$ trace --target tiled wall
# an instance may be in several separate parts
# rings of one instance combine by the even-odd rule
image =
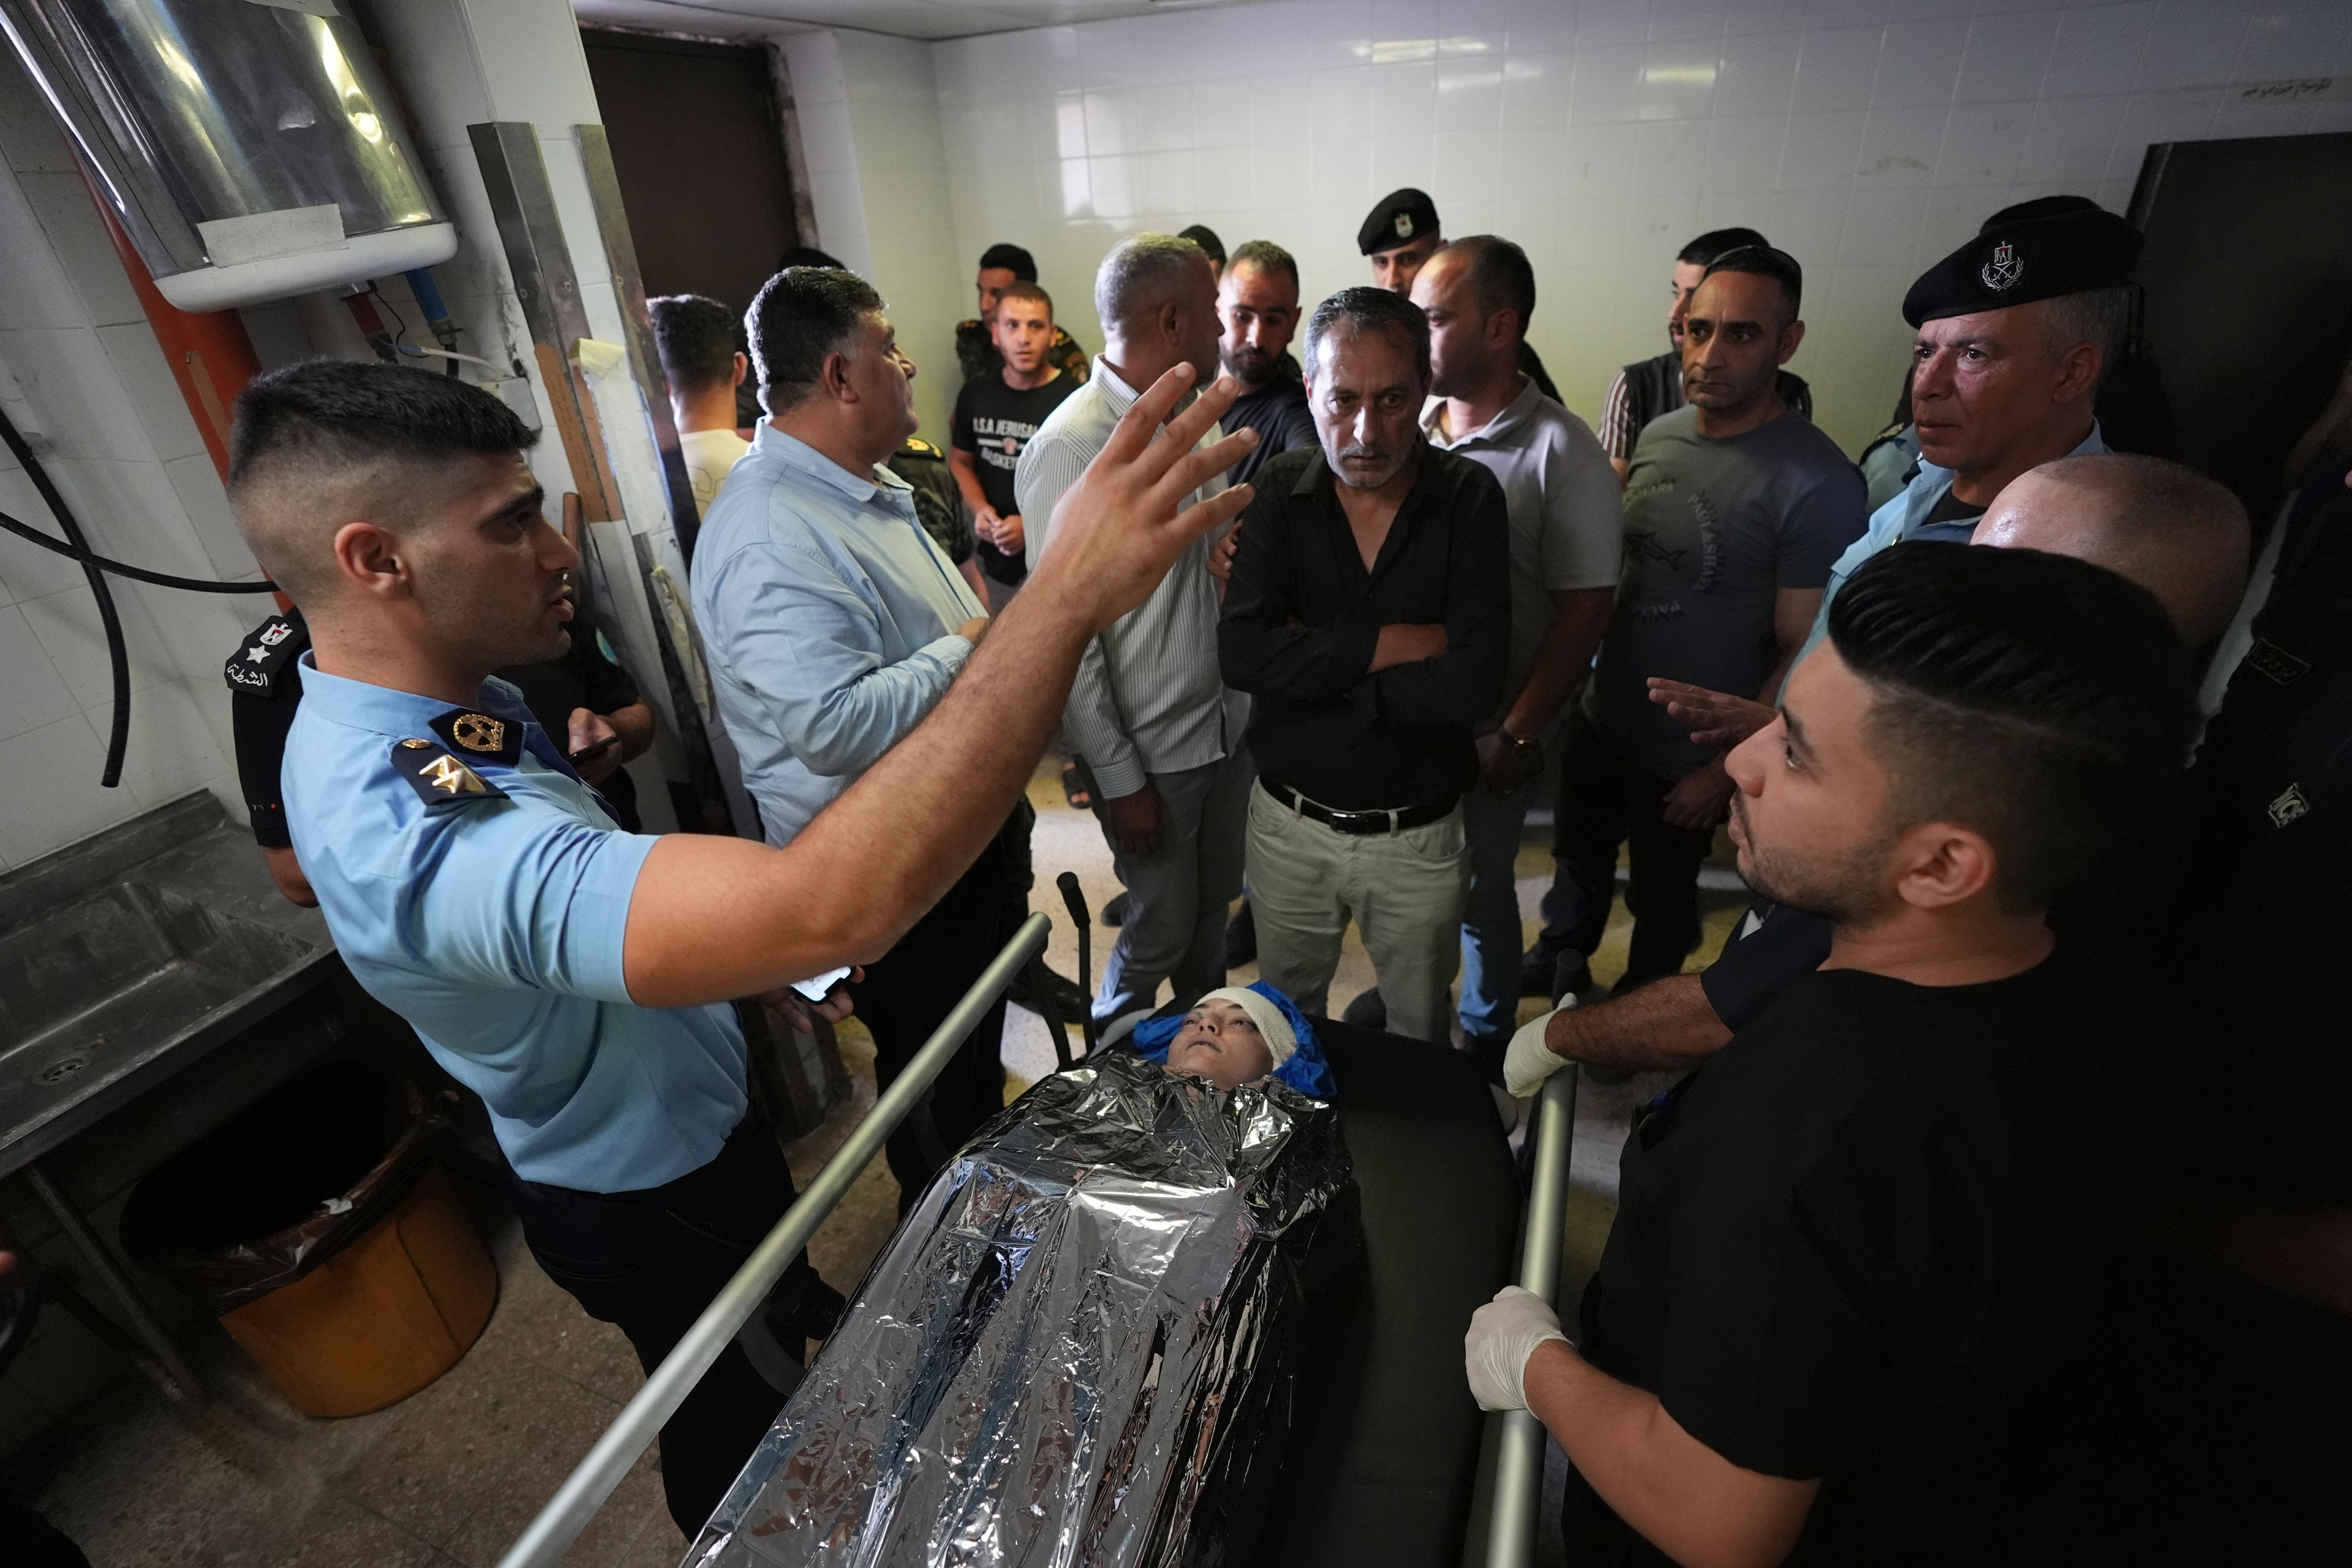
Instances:
[[[1881,425],[1898,392],[1907,340],[1896,309],[1909,281],[2000,206],[2036,195],[2074,191],[2122,209],[2149,142],[2352,129],[2346,83],[2318,101],[2248,102],[2247,85],[2352,68],[2352,7],[2340,0],[2162,0],[2070,7],[1977,0],[1289,0],[958,40],[931,46],[961,283],[988,242],[1013,239],[1035,250],[1063,320],[1089,345],[1098,342],[1087,299],[1094,265],[1118,234],[1205,221],[1231,245],[1267,237],[1299,255],[1309,300],[1367,277],[1352,239],[1372,199],[1403,184],[1431,190],[1450,234],[1497,231],[1526,244],[1538,269],[1539,302],[1531,334],[1571,405],[1591,419],[1615,365],[1663,350],[1665,278],[1674,250],[1703,228],[1756,225],[1807,266],[1809,337],[1793,366],[1817,387],[1819,418],[1852,449]]]
[[[47,437],[41,459],[100,552],[174,574],[212,579],[258,575],[231,519],[219,479],[59,132],[11,56],[0,50],[0,400],[20,429]],[[77,564],[0,534],[0,868],[17,866],[191,791],[208,787],[236,807],[226,690],[218,668],[245,629],[268,609],[268,600],[194,595],[112,580],[131,658],[133,716],[121,784],[111,791],[99,786],[112,707],[109,665],[95,604]],[[47,532],[56,526],[24,471],[0,449],[0,510]]]

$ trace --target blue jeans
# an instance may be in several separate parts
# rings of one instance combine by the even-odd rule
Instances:
[[[1458,1013],[1465,1038],[1506,1038],[1514,1031],[1523,973],[1522,927],[1516,885],[1515,863],[1525,820],[1538,784],[1531,779],[1506,796],[1474,788],[1464,795],[1463,805],[1470,880],[1461,935],[1462,963]]]

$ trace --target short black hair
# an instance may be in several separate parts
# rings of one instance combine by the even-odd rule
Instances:
[[[1003,290],[1000,296],[1000,310],[1003,302],[1024,299],[1032,300],[1042,303],[1050,320],[1055,310],[1049,292],[1034,282],[1016,281]]]
[[[845,264],[829,253],[816,247],[808,246],[795,246],[783,253],[776,264],[776,271],[782,271],[796,267],[815,267],[836,269],[846,269]]]
[[[1286,273],[1296,288],[1299,281],[1299,271],[1295,258],[1285,248],[1271,241],[1257,239],[1244,242],[1233,252],[1226,264],[1227,272],[1246,263],[1266,272]]]
[[[867,281],[843,268],[798,268],[778,273],[763,286],[747,314],[753,360],[765,409],[773,416],[801,402],[815,391],[827,354],[840,351],[857,331],[864,314],[883,309],[883,299]]]
[[[1425,383],[1431,375],[1431,338],[1426,315],[1407,296],[1372,286],[1354,286],[1339,290],[1318,304],[1307,321],[1305,363],[1307,375],[1319,374],[1319,349],[1324,339],[1344,322],[1352,333],[1369,331],[1404,335],[1412,347],[1420,375]]]
[[[1726,251],[1749,247],[1769,248],[1769,243],[1759,231],[1742,226],[1734,226],[1707,232],[1692,240],[1677,255],[1678,263],[1706,267]]]
[[[539,437],[498,395],[456,378],[408,366],[315,358],[266,372],[247,384],[235,405],[227,488],[233,494],[280,462],[358,467],[391,458],[436,460],[461,455],[509,456],[530,448]]]
[[[2188,758],[2198,723],[2189,659],[2167,614],[2150,592],[2114,573],[2077,559],[2032,550],[1984,548],[1951,542],[1912,541],[1886,548],[1858,569],[1831,602],[1827,630],[1839,657],[1874,690],[1870,730],[1895,781],[1894,805],[1905,826],[1938,819],[1971,825],[1994,847],[1996,898],[2010,913],[2042,911],[2137,820]]]
[[[1226,252],[1220,237],[1205,225],[1195,224],[1179,231],[1179,237],[1192,240],[1222,271],[1227,260]]]
[[[734,358],[740,332],[740,318],[729,306],[707,296],[686,294],[650,299],[647,305],[659,359],[671,386],[682,392],[697,392],[731,382]]]
[[[978,270],[1003,269],[1012,271],[1019,282],[1037,282],[1038,273],[1034,258],[1025,248],[1008,243],[998,243],[991,246],[982,253],[978,265]]]
[[[1800,264],[1787,253],[1768,245],[1741,247],[1727,250],[1706,264],[1705,277],[1711,277],[1725,271],[1768,277],[1778,282],[1788,305],[1789,318],[1793,322],[1801,311],[1802,273]]]
[[[1465,254],[1483,315],[1491,316],[1499,310],[1509,309],[1517,313],[1522,336],[1534,311],[1537,291],[1534,272],[1524,249],[1515,243],[1493,235],[1475,235],[1450,242],[1444,248]]]

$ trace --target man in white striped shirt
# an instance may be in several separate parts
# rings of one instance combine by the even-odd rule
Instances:
[[[1216,638],[1218,600],[1204,539],[1179,557],[1149,600],[1099,634],[1084,652],[1065,714],[1064,735],[1093,773],[1098,814],[1130,907],[1098,986],[1093,1011],[1103,1021],[1154,1005],[1163,980],[1184,1000],[1223,984],[1223,931],[1228,906],[1240,890],[1249,775],[1235,736],[1227,735]],[[1052,509],[1100,451],[1138,393],[1180,362],[1192,364],[1206,385],[1218,373],[1220,334],[1214,268],[1191,239],[1144,233],[1115,246],[1097,271],[1095,303],[1106,341],[1090,379],[1054,412],[1028,443],[1014,475],[1033,564],[1053,546]],[[1211,480],[1195,500],[1223,489],[1223,480]]]

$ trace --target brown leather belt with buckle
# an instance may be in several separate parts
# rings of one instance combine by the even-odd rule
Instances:
[[[1346,835],[1392,834],[1444,819],[1454,810],[1460,797],[1454,795],[1434,803],[1388,810],[1343,810],[1326,806],[1274,780],[1261,776],[1259,784],[1279,805]]]

